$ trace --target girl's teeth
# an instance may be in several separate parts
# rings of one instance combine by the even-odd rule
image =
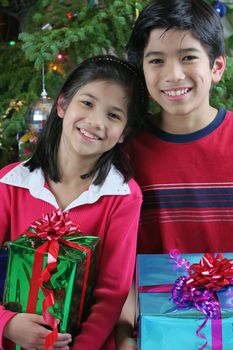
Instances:
[[[95,139],[96,139],[97,141],[98,137],[92,134],[91,134],[88,132],[84,130],[80,129],[80,132],[84,135],[90,138]]]

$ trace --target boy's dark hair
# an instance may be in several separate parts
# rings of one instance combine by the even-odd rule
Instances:
[[[54,103],[45,125],[40,135],[34,154],[25,164],[32,171],[37,168],[41,167],[45,175],[56,182],[61,181],[57,160],[58,152],[62,131],[63,119],[58,116],[57,111],[58,96],[62,96],[64,104],[67,107],[72,99],[79,89],[89,83],[96,81],[111,81],[117,83],[125,89],[128,99],[128,103],[126,131],[127,131],[126,138],[137,132],[146,116],[148,100],[146,87],[143,75],[136,67],[129,63],[114,56],[108,55],[100,55],[88,59],[84,61],[69,75],[61,89]],[[83,174],[81,178],[86,178],[92,175],[96,175],[94,183],[96,185],[103,183],[109,171],[112,163],[123,175],[126,182],[132,177],[133,173],[127,157],[118,143],[114,148],[106,152],[100,157],[92,170],[87,174]]]
[[[188,31],[206,48],[210,62],[211,69],[217,56],[224,55],[224,38],[223,29],[220,17],[213,7],[209,5],[203,0],[152,0],[139,15],[136,21],[127,46],[128,55],[129,61],[142,68],[143,56],[144,50],[148,42],[150,33],[154,29],[164,29],[166,31],[170,29],[175,29],[183,31]]]

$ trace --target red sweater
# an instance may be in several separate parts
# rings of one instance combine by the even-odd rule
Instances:
[[[88,191],[83,193],[63,211],[68,211],[71,222],[79,224],[82,231],[89,235],[97,235],[101,238],[100,243],[99,258],[97,266],[97,279],[94,291],[94,301],[89,318],[83,323],[81,333],[76,338],[71,350],[81,350],[116,349],[111,333],[116,322],[128,293],[131,283],[134,269],[138,223],[142,198],[141,191],[133,179],[127,184],[123,183],[122,177],[113,166],[107,178],[102,186],[91,185]],[[1,220],[0,229],[0,246],[6,241],[15,239],[28,228],[35,219],[41,218],[43,214],[52,212],[58,206],[55,198],[46,185],[43,174],[39,169],[31,173],[22,164],[18,165],[12,164],[0,171],[0,216]],[[2,333],[7,322],[15,314],[0,307],[0,348],[3,349],[2,338]],[[9,350],[11,346],[5,344],[5,349]]]
[[[143,194],[143,204],[139,229],[138,248],[138,253],[165,253],[174,248],[179,249],[182,253],[203,252],[222,252],[233,251],[233,112],[227,112],[220,110],[213,122],[203,129],[188,135],[175,135],[164,132],[151,125],[149,128],[150,132],[144,130],[127,146],[127,150],[130,155],[135,172],[135,179],[141,187]]]

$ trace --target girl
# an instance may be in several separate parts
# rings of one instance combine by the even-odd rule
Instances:
[[[134,66],[113,56],[104,55],[87,59],[74,70],[63,85],[42,132],[33,156],[29,161],[9,165],[0,171],[0,215],[1,219],[0,232],[0,247],[5,241],[15,239],[30,226],[33,221],[59,208],[68,213],[69,220],[80,225],[82,231],[89,235],[97,234],[100,238],[100,245],[96,280],[93,297],[93,303],[89,317],[83,322],[80,334],[73,341],[72,350],[81,350],[114,349],[115,345],[111,333],[118,318],[131,284],[134,267],[138,223],[142,197],[138,186],[132,178],[132,173],[126,157],[121,148],[121,144],[136,129],[147,110],[147,93],[142,76]],[[44,345],[46,336],[50,331],[44,327],[45,323],[42,316],[27,314],[17,314],[0,307],[0,348],[9,350],[15,342],[27,349],[33,350]],[[68,334],[60,334],[53,348],[67,350],[72,337]]]

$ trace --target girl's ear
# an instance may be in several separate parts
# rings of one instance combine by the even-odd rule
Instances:
[[[124,142],[125,134],[122,134],[119,139],[118,142],[119,143],[123,143]]]
[[[61,95],[60,95],[57,102],[57,114],[60,118],[64,118],[65,112],[65,106],[64,97]]]
[[[220,81],[225,69],[226,65],[226,57],[224,55],[220,55],[220,56],[216,58],[212,69],[212,82],[215,83],[216,83]]]
[[[123,143],[129,132],[128,126],[123,132],[118,141],[118,143]]]

